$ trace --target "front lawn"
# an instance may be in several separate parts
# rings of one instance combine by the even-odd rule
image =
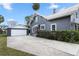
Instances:
[[[0,33],[0,56],[32,56],[34,55],[24,52],[20,51],[10,48],[7,47],[7,39],[6,35],[1,35]]]

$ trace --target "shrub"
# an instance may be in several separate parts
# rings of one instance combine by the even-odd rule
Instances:
[[[37,37],[48,38],[46,39],[57,40],[67,42],[73,42],[71,43],[79,41],[79,31],[40,31],[37,33]]]

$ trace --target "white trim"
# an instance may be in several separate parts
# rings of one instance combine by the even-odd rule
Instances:
[[[34,33],[33,28],[37,27],[39,25],[35,25],[33,26],[32,27],[32,33]]]
[[[35,22],[38,22],[38,16],[35,17]]]
[[[41,24],[40,26],[40,30],[45,30],[45,24]],[[41,29],[41,26],[44,26],[44,29]]]
[[[52,25],[55,25],[55,32],[57,29],[57,24],[56,23],[52,23],[50,26],[50,30],[52,31]]]

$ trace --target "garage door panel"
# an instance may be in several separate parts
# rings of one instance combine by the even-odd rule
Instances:
[[[20,30],[12,29],[11,32],[11,36],[16,36],[19,35],[17,36],[22,35],[26,35],[26,30]]]

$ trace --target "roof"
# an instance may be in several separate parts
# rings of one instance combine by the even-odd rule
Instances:
[[[16,25],[13,27],[11,28],[28,28],[24,26],[26,25],[19,24],[17,25]]]
[[[53,19],[51,20],[58,18],[66,16],[71,15],[74,11],[79,10],[79,4],[77,4],[73,6],[63,10],[51,15],[44,17],[48,20],[50,20]]]
[[[30,24],[36,19],[33,19],[33,17],[38,16],[45,18],[47,20],[44,15],[42,15],[38,13],[34,13],[31,17],[29,24]]]
[[[46,18],[46,16],[42,15],[39,13],[34,13],[33,16],[40,16]]]

